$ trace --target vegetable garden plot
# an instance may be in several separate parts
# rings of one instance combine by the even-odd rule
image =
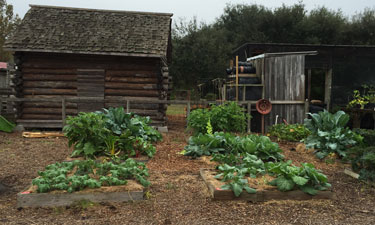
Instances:
[[[56,191],[49,193],[30,193],[30,188],[27,190],[18,194],[17,195],[17,207],[42,207],[49,206],[47,207],[65,206],[70,205],[77,201],[86,200],[97,203],[102,202],[124,202],[129,201],[144,200],[144,188],[140,185],[133,181],[128,181],[127,185],[118,186],[114,188],[112,187],[102,187],[98,189],[92,190],[85,190],[72,193],[61,191]]]
[[[132,200],[139,200],[143,199],[143,195],[144,187],[148,187],[151,183],[145,179],[148,175],[148,171],[144,163],[140,163],[128,158],[125,162],[120,163],[116,162],[106,162],[102,163],[91,160],[77,160],[70,162],[55,163],[47,166],[44,171],[38,171],[39,177],[33,179],[32,186],[27,190],[18,195],[18,206],[21,207],[29,206],[33,207],[44,206],[58,206],[69,205],[76,201],[83,200],[88,200],[94,202],[122,202]]]
[[[273,200],[300,200],[323,199],[334,199],[335,197],[333,192],[328,190],[322,191],[315,195],[310,195],[303,192],[299,190],[296,190],[285,192],[278,191],[276,187],[267,185],[261,180],[264,178],[254,180],[253,184],[257,183],[257,192],[252,194],[246,192],[242,192],[237,198],[232,190],[223,190],[221,187],[226,184],[214,178],[215,174],[216,174],[214,170],[206,169],[201,169],[200,174],[206,185],[213,200],[243,200],[255,202],[259,202]]]

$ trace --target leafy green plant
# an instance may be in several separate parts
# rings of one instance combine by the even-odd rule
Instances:
[[[140,182],[143,186],[147,187],[151,183],[145,178],[149,175],[147,169],[144,163],[139,163],[131,159],[129,159],[122,163],[112,163],[114,162],[99,163],[92,160],[82,160],[84,161],[77,160],[70,162],[57,163],[46,166],[45,171],[39,171],[38,173],[40,177],[36,178],[31,182],[38,187],[37,192],[43,193],[55,190],[64,190],[71,192],[82,190],[86,188],[98,188],[102,186],[124,185],[127,183],[127,179],[134,179]]]
[[[357,129],[353,129],[353,133],[354,131],[357,135],[358,134],[363,137],[363,144],[366,146],[375,146],[375,130],[363,129],[355,128]]]
[[[198,109],[194,110],[189,114],[188,121],[188,128],[193,129],[197,133],[207,133],[208,124],[209,120],[213,131],[212,132],[222,131],[233,132],[241,132],[245,131],[246,125],[246,120],[249,115],[244,113],[244,111],[237,103],[233,102],[229,102],[221,105],[211,105],[211,109]]]
[[[353,146],[361,141],[361,136],[354,133],[349,128],[345,127],[349,120],[349,116],[342,111],[339,111],[334,114],[332,114],[327,111],[324,111],[317,114],[311,114],[310,112],[311,119],[305,119],[305,124],[306,128],[310,130],[311,134],[305,139],[306,148],[314,148],[316,156],[321,159],[325,158],[329,153],[335,153],[342,157],[346,157],[346,150],[349,146]]]
[[[104,152],[106,146],[104,141],[105,137],[111,133],[110,130],[105,127],[105,122],[102,115],[94,113],[79,113],[78,116],[74,117],[69,116],[66,121],[66,126],[64,126],[63,130],[65,134],[69,141],[69,147],[74,145],[74,150],[71,156],[78,156],[83,155],[87,157],[92,157],[101,153]]]
[[[149,125],[150,121],[149,117],[141,117],[131,113],[125,113],[123,107],[103,109],[104,112],[88,113],[81,113],[75,117],[67,117],[67,125],[62,129],[69,140],[69,146],[74,145],[73,157],[78,156],[83,156],[87,158],[108,154],[113,157],[117,156],[121,153],[121,158],[127,158],[131,156],[135,156],[138,152],[152,157],[156,151],[152,143],[161,140],[162,137],[160,133]]]
[[[360,107],[360,109],[364,109],[365,105],[367,105],[369,103],[370,97],[367,95],[361,95],[360,91],[358,90],[354,90],[353,93],[353,100],[352,100],[348,103],[347,108],[355,108],[358,104]]]
[[[375,146],[358,146],[351,148],[348,152],[348,156],[346,159],[350,161],[352,166],[353,171],[358,172],[360,176],[359,175],[359,179],[373,181],[375,181]]]
[[[261,159],[266,161],[271,160],[279,160],[283,159],[282,151],[279,147],[277,143],[273,143],[269,138],[265,136],[249,135],[242,137],[233,135],[233,134],[221,132],[217,132],[212,135],[208,134],[198,134],[197,136],[193,136],[189,138],[188,144],[185,148],[185,155],[190,156],[194,158],[199,157],[203,155],[211,155],[217,153],[224,154],[228,154],[247,153],[255,155]]]
[[[304,192],[311,195],[316,195],[319,190],[325,190],[331,186],[328,182],[327,177],[319,171],[315,169],[314,165],[307,163],[301,163],[302,167],[293,166],[290,160],[286,162],[276,162],[278,163],[270,162],[266,163],[266,168],[268,172],[272,174],[277,176],[277,178],[268,183],[271,185],[277,186],[278,190],[283,191],[288,191],[298,188]]]
[[[243,190],[244,190],[251,194],[256,193],[255,189],[249,187],[247,179],[244,178],[245,174],[244,175],[245,169],[240,169],[234,166],[230,166],[226,164],[218,166],[218,170],[221,172],[215,176],[216,179],[220,179],[224,182],[228,182],[220,188],[226,190],[233,190],[234,193],[236,197],[240,196]]]
[[[187,119],[188,121],[188,127],[189,129],[193,129],[195,133],[200,133],[204,134],[207,133],[207,124],[210,119],[209,109],[196,109],[192,111],[191,111]]]
[[[278,138],[278,140],[284,140],[289,141],[298,142],[306,138],[310,133],[310,132],[304,125],[300,124],[287,124],[289,125],[281,124],[278,124],[271,126],[268,133],[271,136],[273,136]]]

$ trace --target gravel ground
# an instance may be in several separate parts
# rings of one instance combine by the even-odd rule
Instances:
[[[331,200],[287,201],[273,201],[262,203],[253,203],[242,201],[214,201],[210,199],[207,189],[199,175],[199,168],[212,166],[201,160],[191,160],[177,153],[181,151],[185,145],[188,137],[183,128],[184,123],[183,118],[174,117],[171,121],[169,134],[164,135],[164,141],[157,145],[157,154],[148,164],[152,185],[148,193],[149,198],[145,201],[116,204],[79,204],[68,207],[44,208],[16,208],[16,194],[26,188],[37,174],[37,171],[54,162],[64,160],[71,152],[65,138],[39,139],[28,139],[22,138],[20,133],[10,134],[0,133],[0,182],[7,190],[0,190],[0,224],[375,224],[375,189],[357,181],[343,173],[344,165],[339,163],[327,164],[318,160],[310,153],[298,147],[296,143],[280,143],[286,157],[296,162],[312,162],[328,176],[337,199]]]

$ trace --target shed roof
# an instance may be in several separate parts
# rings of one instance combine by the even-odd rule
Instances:
[[[174,14],[107,10],[86,9],[50,6],[30,5],[31,7],[12,37],[7,40],[4,46],[6,50],[17,51],[49,52],[64,53],[95,54],[160,57],[167,56],[170,44],[171,22],[171,16]]]

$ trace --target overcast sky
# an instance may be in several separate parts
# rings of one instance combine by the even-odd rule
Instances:
[[[64,6],[86,8],[121,10],[136,11],[161,12],[174,13],[174,19],[185,18],[188,20],[196,16],[198,20],[210,23],[212,22],[221,15],[227,3],[237,4],[238,3],[245,3],[249,4],[254,3],[263,5],[270,8],[280,7],[283,3],[287,5],[292,5],[299,2],[296,0],[251,0],[249,1],[239,0],[159,0],[79,0],[7,0],[8,3],[13,4],[15,13],[16,13],[22,18],[29,8],[29,4]],[[325,6],[328,8],[336,10],[341,9],[345,16],[350,16],[367,8],[375,9],[375,0],[304,0],[303,2],[308,10],[314,9],[319,6]]]

